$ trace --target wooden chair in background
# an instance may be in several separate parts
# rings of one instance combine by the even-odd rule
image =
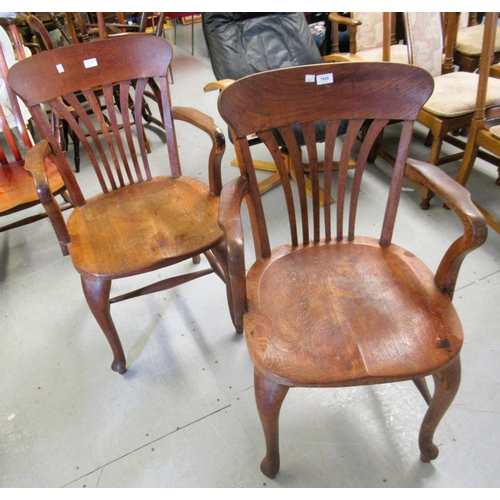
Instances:
[[[453,58],[454,36],[457,20],[456,13],[447,13],[446,25],[448,32],[443,36],[443,20],[440,12],[405,12],[404,14],[411,64],[426,69],[434,78],[434,91],[419,113],[417,121],[429,129],[425,144],[430,146],[429,163],[440,165],[461,159],[464,153],[466,142],[457,135],[471,125],[474,110],[478,83],[478,74],[453,71]],[[487,107],[492,114],[500,114],[500,80],[491,83],[490,93],[487,102]],[[432,191],[423,186],[416,185],[421,195],[421,209],[428,209],[433,195]],[[459,152],[442,156],[441,149],[444,141],[458,148]],[[393,157],[381,147],[377,152],[390,163],[394,161]]]
[[[40,167],[48,156],[53,154],[75,207],[67,222],[59,214],[60,244],[66,247],[76,269],[81,275],[83,290],[89,306],[110,344],[113,354],[112,369],[120,373],[126,372],[126,359],[117,331],[110,314],[110,304],[137,296],[170,288],[214,271],[223,281],[228,281],[225,237],[218,225],[219,194],[221,189],[220,163],[225,147],[224,136],[211,118],[191,108],[171,107],[166,73],[172,57],[172,47],[164,38],[151,36],[126,36],[79,44],[44,52],[15,65],[11,70],[10,81],[15,92],[20,95],[30,109],[44,139],[28,152],[27,167],[38,180]],[[102,192],[86,198],[51,131],[41,104],[61,115],[75,131],[91,162]],[[182,176],[175,135],[174,120],[186,121],[206,132],[213,143],[208,158],[209,186],[193,178]],[[149,164],[145,143],[140,104],[150,77],[157,80],[161,95],[159,115],[165,123],[166,143],[162,175],[155,175]],[[199,262],[201,253],[205,255],[210,265],[206,269],[170,278],[110,299],[111,280],[137,275],[172,265],[188,259]],[[127,108],[131,94],[134,100],[134,121],[128,113],[118,114],[115,108],[115,92],[117,87],[122,109]],[[79,120],[61,103],[61,97],[72,107]],[[102,89],[103,107],[92,89]],[[53,200],[44,200],[44,207],[53,207]],[[78,92],[85,96],[86,103],[79,102]],[[92,108],[93,115],[87,114],[84,103]],[[43,80],[47,85],[36,85]],[[106,124],[105,113],[111,125]]]
[[[461,324],[451,301],[460,266],[466,254],[483,243],[488,230],[483,217],[470,200],[469,192],[434,165],[407,159],[414,121],[433,88],[433,78],[421,68],[391,63],[347,63],[334,64],[335,83],[319,85],[315,82],[332,72],[332,65],[306,66],[259,73],[237,81],[223,90],[219,98],[219,112],[230,127],[242,174],[222,189],[219,220],[228,240],[231,287],[237,323],[243,322],[248,349],[255,368],[255,394],[266,442],[266,455],[261,465],[262,472],[272,479],[280,468],[278,424],[281,405],[290,387],[341,387],[413,380],[429,405],[421,427],[419,441],[422,461],[434,460],[439,452],[433,441],[435,429],[457,392],[460,378],[459,354],[463,338]],[[450,246],[434,275],[422,261],[391,241],[404,174],[433,189],[456,213],[464,226],[464,234]],[[355,235],[356,219],[363,216],[375,223],[372,205],[362,206],[362,176],[372,144],[389,121],[402,120],[403,124],[380,239]],[[274,247],[267,229],[276,218],[277,206],[267,218],[256,180],[248,136],[255,133],[269,149],[280,172],[286,210],[290,232],[289,243]],[[292,152],[297,150],[294,124],[301,124],[310,161],[313,188],[312,205],[308,206],[301,157],[291,152],[298,193],[295,197],[273,130],[278,130]],[[326,120],[324,185],[326,206],[321,214],[314,121]],[[257,259],[246,271],[243,226],[240,211],[246,197]],[[336,147],[341,147],[341,162],[337,180],[336,213],[331,214],[328,200],[332,182],[332,159]],[[356,139],[366,119],[372,122],[359,151],[353,176],[348,176],[348,159],[354,154]],[[341,145],[335,142],[341,121],[348,118],[349,124]],[[432,374],[435,387],[432,398],[424,379]]]
[[[25,167],[25,150],[30,150],[33,145],[31,136],[28,132],[24,118],[18,101],[15,95],[11,90],[8,81],[9,65],[4,54],[4,49],[14,55],[14,52],[10,46],[10,40],[4,38],[5,43],[0,43],[0,71],[2,82],[9,104],[21,141],[21,146],[18,142],[9,125],[5,112],[0,101],[0,130],[3,134],[7,151],[0,146],[0,216],[4,216],[22,211],[40,204],[40,198],[44,199],[65,194],[66,189],[53,158],[48,156],[41,165],[48,182],[44,189],[37,192],[33,178]],[[57,232],[56,218],[52,209],[38,214],[27,216],[16,221],[0,227],[1,232],[34,222],[49,217]],[[24,51],[16,30],[15,25],[11,24],[11,33],[16,42],[16,51],[18,59],[24,59]],[[71,208],[67,196],[58,210],[65,210]],[[64,254],[66,250],[63,245],[61,249]]]
[[[396,13],[386,12],[382,13],[372,12],[351,12],[349,17],[344,17],[339,13],[331,12],[329,18],[332,23],[332,50],[337,54],[339,26],[346,25],[349,33],[349,54],[343,54],[347,60],[370,61],[370,62],[385,61],[404,63],[409,63],[408,46],[396,43]]]
[[[484,23],[478,23],[477,17],[477,13],[461,12],[458,23],[453,58],[460,71],[475,72],[479,67],[484,29]],[[495,38],[492,58],[494,63],[500,62],[500,31]]]
[[[491,118],[491,114],[486,106],[488,87],[493,80],[490,76],[491,68],[490,64],[491,60],[487,55],[496,51],[498,13],[488,13],[483,35],[483,56],[480,62],[479,81],[475,111],[471,124],[463,160],[456,179],[460,183],[465,186],[471,174],[479,152],[480,147],[500,158],[500,125],[489,126],[488,122]],[[494,230],[500,233],[500,221],[498,217],[478,205],[489,224]],[[498,177],[495,184],[500,185],[500,167],[498,167]]]
[[[69,145],[69,137],[71,137],[73,145],[73,156],[76,173],[80,171],[80,146],[78,138],[73,132],[66,121],[52,114],[53,129],[54,133],[58,134],[58,138],[62,145],[64,151],[68,153]],[[30,13],[26,13],[19,16],[24,19],[37,41],[41,51],[54,50],[56,46],[49,32],[42,21],[34,15]]]

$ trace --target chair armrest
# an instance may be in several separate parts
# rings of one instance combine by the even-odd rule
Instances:
[[[67,246],[70,240],[65,221],[58,203],[56,201],[51,190],[45,169],[45,163],[52,152],[51,146],[46,140],[42,140],[33,147],[28,149],[25,160],[25,168],[33,178],[39,198],[51,222],[59,242],[63,255],[68,255],[68,250]]]
[[[440,169],[434,165],[416,160],[408,159],[406,170],[406,177],[425,185],[444,201],[447,206],[458,216],[464,227],[464,234],[452,243],[442,259],[435,276],[435,281],[440,290],[452,298],[461,264],[466,256],[485,242],[487,235],[487,225],[484,217],[472,201],[469,191]]]
[[[339,24],[341,24],[349,26],[358,26],[362,24],[360,20],[342,16],[337,13],[333,12],[331,12],[328,17],[329,21]]]
[[[225,137],[220,128],[216,125],[211,117],[200,111],[193,108],[183,107],[172,107],[172,115],[174,119],[184,121],[193,125],[205,132],[209,135],[212,141],[212,148],[210,152],[208,165],[209,171],[209,184],[211,192],[219,197],[222,188],[221,169],[221,163],[225,150]]]
[[[226,236],[228,260],[228,265],[229,283],[226,283],[228,290],[228,297],[232,301],[234,314],[233,320],[237,328],[243,330],[243,313],[247,311],[246,277],[244,247],[244,237],[241,216],[241,208],[243,200],[248,193],[248,182],[246,178],[242,177],[238,177],[225,185],[221,192],[219,211],[219,225]]]
[[[500,66],[496,65],[492,65],[491,67],[490,65],[490,77],[496,78],[500,78]]]
[[[204,92],[207,92],[217,90],[223,90],[233,83],[234,83],[234,80],[230,79],[224,79],[217,81],[208,83],[204,88]]]

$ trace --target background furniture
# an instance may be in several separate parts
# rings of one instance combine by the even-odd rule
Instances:
[[[460,12],[455,40],[455,44],[453,56],[454,62],[458,67],[460,71],[475,72],[479,67],[484,29],[484,17],[478,23],[477,13],[473,12]],[[493,62],[500,62],[500,33],[496,33],[493,49]]]
[[[113,354],[112,369],[120,373],[126,372],[125,354],[110,313],[110,303],[169,288],[213,272],[226,282],[227,276],[225,237],[218,225],[217,218],[221,185],[220,164],[225,145],[222,133],[208,116],[193,109],[172,107],[168,90],[167,73],[172,55],[171,45],[164,38],[152,36],[126,36],[79,44],[44,52],[15,65],[11,70],[10,79],[13,88],[28,105],[44,139],[28,153],[27,167],[38,180],[40,167],[49,155],[53,154],[75,207],[67,222],[59,215],[60,245],[67,248],[76,269],[80,274],[84,292],[89,306],[110,344]],[[86,198],[53,135],[40,104],[60,114],[76,133],[91,162],[102,192]],[[212,140],[212,149],[207,155],[210,185],[182,175],[175,136],[174,119],[186,121],[206,132]],[[161,94],[159,114],[165,123],[166,141],[163,172],[156,176],[149,165],[140,108],[149,78],[156,78]],[[116,279],[145,273],[191,259],[198,262],[203,253],[211,265],[205,269],[166,279],[110,299],[111,282]],[[133,99],[135,121],[130,120],[129,113],[117,114],[115,104],[117,90],[121,109],[128,109],[129,100]],[[54,200],[42,200],[47,209],[52,209]],[[61,97],[74,109],[72,113],[61,101]],[[87,105],[94,112],[90,116],[86,110]],[[85,96],[85,104],[78,96]],[[36,85],[43,80],[47,85]]]
[[[339,13],[331,12],[329,18],[333,25],[332,30],[332,50],[338,53],[339,41],[339,26],[345,25],[349,34],[349,54],[344,55],[351,60],[357,60],[362,59],[366,61],[389,61],[403,63],[409,63],[408,47],[404,44],[397,43],[396,36],[396,13],[386,12],[351,12],[349,18]]]
[[[214,74],[217,80],[205,86],[205,91],[220,90],[231,84],[233,81],[258,72],[306,64],[317,64],[327,60],[334,60],[329,56],[322,57],[318,48],[312,37],[307,21],[303,13],[229,13],[205,12],[202,16],[203,30]],[[280,176],[273,161],[256,160],[256,168],[274,173],[259,184],[262,194],[280,183]],[[317,141],[322,142],[324,135],[324,125],[319,122],[316,126]],[[287,166],[289,166],[289,152],[280,138],[279,144]],[[310,179],[306,178],[307,190],[311,191]],[[251,143],[259,145],[260,140],[256,139]],[[299,140],[299,148],[304,145],[303,140]],[[290,170],[291,176],[295,174]]]
[[[479,148],[483,148],[500,158],[500,125],[496,124],[490,127],[488,124],[491,114],[487,108],[487,93],[489,84],[494,81],[490,76],[491,66],[490,68],[491,55],[496,49],[498,13],[487,13],[483,34],[483,48],[481,57],[476,105],[468,136],[467,144],[461,166],[456,180],[465,186],[470,176],[479,152]],[[477,205],[494,231],[500,232],[500,220],[482,207]],[[499,175],[496,182],[500,186],[500,167],[498,167]]]
[[[464,334],[451,300],[460,266],[465,256],[484,242],[488,230],[485,222],[464,188],[433,165],[406,159],[414,124],[421,107],[432,93],[433,79],[421,68],[391,63],[350,63],[334,65],[335,82],[321,85],[332,71],[332,65],[314,65],[259,73],[240,80],[225,88],[219,98],[219,112],[231,129],[242,175],[225,186],[221,194],[220,222],[227,236],[235,314],[243,319],[248,350],[255,367],[255,397],[266,440],[266,455],[260,467],[265,476],[274,477],[280,468],[278,420],[281,406],[290,387],[339,387],[413,380],[429,405],[420,430],[419,443],[422,461],[435,460],[439,450],[433,442],[435,429],[457,392],[460,378],[459,354]],[[433,189],[454,210],[464,226],[464,234],[450,246],[434,275],[417,257],[391,242],[404,173]],[[362,178],[369,152],[380,132],[391,119],[403,122],[385,213],[374,214],[371,204],[363,204]],[[281,175],[284,206],[272,206],[272,215],[265,211],[256,180],[249,135],[256,134],[270,151]],[[325,199],[324,212],[319,207],[319,182],[314,122],[326,120],[324,179]],[[255,249],[255,260],[246,271],[240,206],[246,197]],[[311,168],[312,204],[308,203],[301,160],[293,125],[302,127]],[[298,193],[294,195],[275,135],[276,128],[290,150]],[[332,161],[336,148],[341,148],[337,187],[336,213],[330,214],[329,194],[332,186]],[[348,176],[348,159],[354,154],[357,137],[366,119],[371,122],[358,156],[354,176]],[[267,229],[277,217],[288,222],[290,232],[285,244],[282,237],[277,246]],[[381,226],[380,237],[359,236],[357,229],[362,217],[367,227]],[[341,122],[348,117],[349,124],[341,145],[336,141]],[[424,379],[432,374],[435,387],[432,398]]]
[[[31,136],[28,132],[19,101],[10,88],[8,80],[9,67],[14,63],[14,52],[11,43],[4,30],[0,26],[0,86],[5,91],[0,93],[0,130],[4,137],[5,150],[0,143],[0,216],[17,213],[40,204],[40,198],[45,199],[50,196],[65,195],[67,190],[52,157],[47,157],[41,166],[48,181],[45,190],[38,192],[32,177],[25,167],[25,154],[33,145]],[[1,232],[49,217],[54,224],[55,216],[52,210],[27,216],[12,223],[0,227]],[[22,60],[25,56],[15,25],[13,23],[10,30],[16,41],[17,57]],[[11,114],[15,124],[10,124],[2,107],[8,105],[6,109]],[[66,195],[65,200],[62,204],[61,211],[72,207]],[[10,128],[16,128],[19,135],[20,143]],[[65,247],[61,247],[64,254]]]

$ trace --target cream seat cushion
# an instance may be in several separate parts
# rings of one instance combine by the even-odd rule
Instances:
[[[480,56],[481,52],[483,37],[484,25],[477,25],[458,30],[455,50],[465,55],[476,56]],[[494,52],[500,52],[500,30],[497,30],[495,39]]]
[[[423,107],[423,109],[437,116],[448,117],[460,116],[469,113],[473,113],[476,104],[478,81],[478,74],[463,72],[456,72],[438,76],[434,78],[435,86],[433,93],[429,99]],[[500,106],[500,79],[490,78],[488,84],[488,90],[486,102],[486,108],[490,108],[496,106]]]
[[[398,63],[409,64],[408,46],[404,45],[397,44],[399,45],[392,45],[390,55],[390,61]],[[361,57],[368,62],[378,62],[383,60],[383,49],[380,47],[357,52],[357,55]]]
[[[495,125],[497,126],[492,127],[489,129],[491,134],[495,136],[496,138],[500,139],[500,125]]]

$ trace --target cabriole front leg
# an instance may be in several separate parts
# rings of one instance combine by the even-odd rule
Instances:
[[[288,391],[289,387],[278,384],[263,377],[256,368],[254,373],[255,387],[255,393],[257,406],[265,437],[266,445],[266,455],[261,464],[261,470],[263,474],[271,479],[275,477],[280,467],[279,444],[279,415],[282,404]]]
[[[109,343],[113,353],[114,358],[111,367],[113,371],[123,374],[126,372],[126,362],[124,353],[117,331],[110,314],[110,301],[109,303],[111,284],[111,280],[88,279],[82,276],[81,278],[83,289],[86,299],[91,311],[105,335]]]
[[[461,367],[458,355],[452,364],[440,372],[433,375],[435,388],[433,397],[421,426],[419,438],[419,443],[422,461],[428,462],[437,458],[439,451],[437,446],[433,442],[434,433],[441,419],[451,404],[458,390],[460,383]]]

